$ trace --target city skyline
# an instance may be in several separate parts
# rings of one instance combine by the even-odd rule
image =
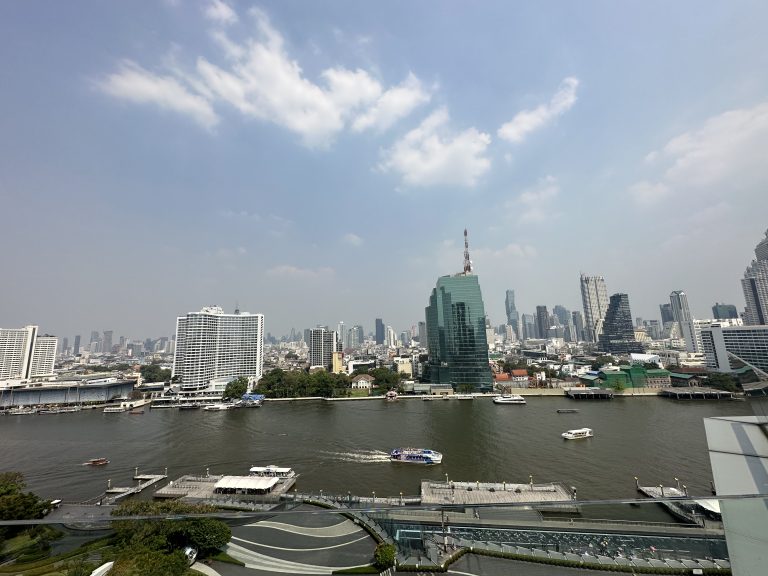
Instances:
[[[707,318],[715,301],[745,307],[740,282],[756,240],[765,231],[767,177],[760,153],[768,142],[768,78],[762,75],[768,52],[762,28],[768,7],[752,1],[712,6],[695,3],[619,5],[553,3],[548,5],[397,3],[359,7],[343,3],[248,3],[201,0],[136,6],[78,1],[63,5],[34,2],[0,4],[0,48],[23,57],[0,64],[5,86],[0,96],[0,194],[8,237],[27,239],[20,250],[4,250],[0,264],[15,274],[0,298],[0,326],[38,325],[63,338],[110,330],[128,337],[172,335],[174,318],[208,304],[263,312],[267,331],[277,336],[319,324],[361,324],[367,333],[378,316],[399,331],[422,320],[425,297],[438,277],[461,265],[461,229],[472,232],[474,265],[492,324],[505,321],[504,292],[512,288],[521,317],[542,306],[582,310],[576,277],[582,272],[604,276],[609,293],[629,293],[634,315],[653,319],[672,290],[686,290],[693,317]],[[456,39],[470,37],[476,49],[468,53]],[[307,292],[323,293],[322,308]]]

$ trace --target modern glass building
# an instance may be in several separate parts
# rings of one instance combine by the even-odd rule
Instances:
[[[644,353],[643,346],[635,340],[633,323],[627,294],[618,293],[611,296],[599,340],[599,349],[605,353],[615,354]]]
[[[429,358],[428,365],[428,380],[434,384],[449,384],[456,390],[465,390],[488,391],[492,389],[492,378],[489,364],[488,347],[486,335],[486,317],[478,278],[469,271],[451,276],[441,276],[431,294],[429,306],[425,309]]]

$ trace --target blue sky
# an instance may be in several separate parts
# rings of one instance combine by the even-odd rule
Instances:
[[[502,323],[504,290],[514,288],[520,311],[531,312],[540,304],[580,309],[579,272],[604,275],[609,292],[628,292],[634,316],[654,318],[672,290],[685,289],[696,317],[708,317],[715,301],[744,305],[739,280],[768,224],[768,41],[764,31],[768,8],[763,2],[225,2],[218,0],[137,2],[0,2],[0,197],[5,245],[0,261],[5,274],[0,302],[0,327],[38,323],[43,330],[65,336],[107,329],[132,337],[172,334],[176,316],[212,303],[266,314],[267,330],[278,335],[317,324],[360,323],[370,331],[377,316],[400,331],[421,320],[436,277],[461,270],[463,228],[469,228],[471,253],[492,322]]]

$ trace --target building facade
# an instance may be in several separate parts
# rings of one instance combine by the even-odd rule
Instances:
[[[30,325],[19,329],[0,329],[0,380],[25,380],[40,378],[52,377],[58,343],[58,338],[47,335],[40,336],[38,326]]]
[[[425,308],[429,357],[428,364],[428,374],[430,383],[449,385],[455,389],[492,390],[492,379],[489,365],[488,346],[486,335],[486,318],[483,301],[477,276],[470,273],[461,273],[451,276],[444,276],[439,278],[430,298],[429,306]]]
[[[589,276],[582,274],[580,279],[582,300],[584,312],[585,333],[586,341],[593,342],[598,342],[601,333],[603,329],[603,322],[609,305],[605,281],[602,276]]]
[[[511,326],[515,333],[517,339],[522,339],[522,334],[520,330],[520,316],[515,304],[515,295],[514,290],[507,290],[505,300],[505,308],[507,320],[507,325]]]
[[[640,353],[644,352],[643,346],[635,340],[634,329],[629,302],[627,294],[618,293],[611,296],[599,340],[599,349],[604,352],[612,354],[621,354]]]
[[[718,323],[713,323],[708,327],[702,328],[701,335],[703,349],[706,356],[707,368],[722,372],[730,372],[739,367],[739,361],[730,355],[734,355],[744,363],[768,373],[768,325],[728,326]]]
[[[310,343],[308,357],[310,368],[315,367],[323,367],[329,370],[332,370],[333,355],[338,349],[338,342],[336,332],[327,329],[326,327],[319,326],[310,330]]]
[[[375,341],[378,346],[384,344],[385,338],[385,326],[381,318],[375,318]]]
[[[739,316],[735,305],[727,304],[716,303],[712,308],[713,318],[718,320],[733,319],[738,318]]]
[[[741,281],[746,303],[744,322],[748,325],[768,325],[768,231],[766,231],[765,238],[759,242],[755,250],[756,259],[752,261],[745,271],[744,277]]]
[[[228,379],[244,376],[256,381],[262,376],[263,362],[264,318],[262,314],[239,313],[227,314],[218,306],[211,306],[177,318],[176,335],[176,345],[172,375],[181,379],[181,393],[192,393],[204,390],[210,386],[213,380]]]
[[[683,291],[673,291],[670,295],[670,303],[674,321],[678,323],[683,338],[686,344],[686,350],[689,352],[701,352],[701,345],[697,335],[695,324],[690,312],[686,293]]]

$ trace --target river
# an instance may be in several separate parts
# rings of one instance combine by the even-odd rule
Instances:
[[[166,466],[171,480],[185,474],[247,474],[250,466],[272,464],[290,466],[300,473],[298,489],[365,495],[418,495],[420,479],[444,479],[446,474],[453,480],[527,482],[530,474],[537,483],[560,481],[577,488],[579,499],[635,498],[634,475],[645,485],[672,484],[677,476],[693,495],[709,495],[711,474],[703,423],[705,416],[751,415],[758,401],[678,401],[654,397],[616,398],[610,401],[574,401],[559,397],[527,397],[527,406],[494,405],[489,398],[427,402],[414,399],[401,400],[268,402],[261,408],[219,412],[164,410],[146,410],[143,415],[109,414],[91,410],[68,414],[0,417],[0,460],[2,469],[24,472],[30,489],[45,497],[72,501],[94,497],[105,489],[108,478],[117,486],[130,485],[135,466],[144,473],[161,473]],[[387,452],[397,446],[429,447],[444,453],[443,464],[429,467],[389,463]],[[586,426],[595,430],[593,439],[566,442],[559,436],[564,430]],[[112,461],[105,467],[82,466],[83,461],[102,456]],[[578,408],[579,413],[557,414],[557,408]]]

